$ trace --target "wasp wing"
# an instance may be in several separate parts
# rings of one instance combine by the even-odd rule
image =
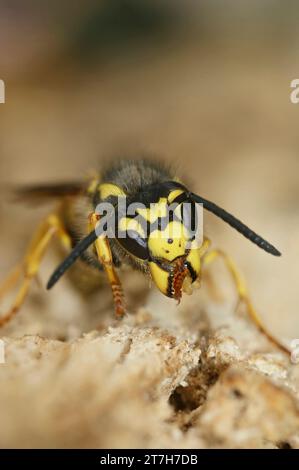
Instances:
[[[41,204],[49,202],[52,200],[68,197],[76,196],[83,193],[86,189],[86,183],[80,181],[75,182],[63,182],[59,183],[23,186],[14,188],[10,188],[10,192],[14,201],[21,202],[36,204]]]

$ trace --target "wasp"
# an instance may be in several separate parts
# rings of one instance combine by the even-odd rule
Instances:
[[[192,284],[200,278],[203,267],[210,264],[219,257],[223,259],[235,283],[239,297],[245,304],[249,314],[261,332],[267,336],[269,340],[283,350],[288,351],[266,328],[252,305],[245,285],[232,259],[221,250],[210,248],[211,241],[204,235],[199,244],[192,229],[196,218],[195,204],[199,205],[227,223],[260,248],[275,256],[282,255],[276,248],[223,208],[189,190],[173,173],[170,168],[147,159],[131,160],[124,159],[109,165],[90,179],[73,183],[45,185],[22,188],[18,191],[19,197],[41,201],[50,198],[58,200],[56,208],[40,225],[30,244],[23,260],[8,276],[0,289],[0,297],[10,291],[21,278],[22,282],[12,305],[8,312],[0,318],[0,326],[6,324],[20,309],[28,293],[33,279],[37,276],[42,259],[53,238],[57,238],[66,251],[66,257],[54,271],[47,284],[47,289],[51,289],[78,259],[100,275],[105,275],[111,288],[117,317],[122,317],[125,313],[124,297],[117,269],[124,264],[128,264],[133,268],[141,271],[150,278],[162,294],[179,301],[183,292],[188,292]],[[109,204],[113,211],[99,211],[98,208]],[[113,234],[106,229],[110,220],[113,224]],[[183,204],[188,204],[189,210],[182,216]],[[167,209],[175,207],[171,212]]]

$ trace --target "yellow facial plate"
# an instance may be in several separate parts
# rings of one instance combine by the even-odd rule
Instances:
[[[200,253],[201,252],[200,248],[196,248],[198,249],[191,249],[186,259],[187,262],[189,262],[192,268],[198,277],[200,273],[201,268]]]
[[[188,234],[186,229],[180,222],[176,221],[171,221],[166,227],[164,231],[154,230],[150,235],[148,241],[148,247],[150,252],[153,257],[159,258],[163,258],[169,261],[172,261],[179,256],[184,256],[186,249],[186,243],[188,239]],[[172,240],[172,243],[169,243],[169,240]]]
[[[168,291],[168,281],[169,273],[165,271],[161,268],[155,263],[153,262],[149,262],[149,266],[152,278],[155,284],[160,291],[165,295],[167,295]]]
[[[167,199],[165,198],[160,198],[160,200],[156,203],[152,203],[149,208],[138,208],[136,212],[140,215],[147,221],[151,223],[153,223],[160,217],[166,217],[167,213]]]

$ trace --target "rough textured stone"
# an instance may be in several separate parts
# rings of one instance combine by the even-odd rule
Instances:
[[[64,342],[35,335],[5,336],[6,363],[0,366],[0,414],[1,418],[0,437],[1,447],[165,447],[169,448],[244,447],[261,447],[298,446],[299,410],[296,396],[297,380],[287,358],[275,351],[262,353],[252,352],[237,345],[244,326],[258,345],[260,339],[263,350],[265,341],[250,323],[231,312],[227,320],[234,319],[234,331],[238,333],[236,338],[231,337],[229,329],[213,331],[205,313],[201,315],[196,293],[177,309],[165,315],[165,305],[152,311],[142,309],[135,315],[129,315],[117,324],[111,317],[103,323],[101,329]],[[155,292],[147,303],[154,305],[158,296]]]

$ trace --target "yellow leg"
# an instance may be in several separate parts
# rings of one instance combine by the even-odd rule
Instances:
[[[246,306],[248,313],[255,324],[260,331],[275,345],[284,352],[290,354],[290,350],[285,346],[268,331],[266,326],[263,323],[255,309],[252,304],[248,294],[247,288],[244,281],[241,276],[231,258],[222,251],[217,249],[214,249],[205,255],[202,260],[204,266],[211,264],[214,260],[218,258],[222,258],[232,277],[238,293],[240,301],[244,302]]]
[[[68,249],[71,249],[71,239],[64,229],[62,223],[57,215],[51,215],[42,223],[30,244],[26,254],[22,263],[10,273],[0,289],[0,298],[14,287],[23,273],[24,279],[13,303],[10,309],[4,316],[0,317],[0,327],[1,327],[10,321],[15,314],[17,313],[24,302],[29,291],[30,286],[38,271],[41,261],[46,250],[54,235],[57,235],[62,244]]]
[[[110,247],[108,238],[103,234],[95,240],[95,245],[99,261],[103,266],[110,284],[112,291],[114,302],[116,315],[121,318],[125,313],[125,309],[124,302],[123,293],[120,281],[116,272],[114,268],[112,255]],[[94,230],[99,220],[99,216],[93,212],[90,216],[89,221],[90,229]]]
[[[203,242],[200,248],[199,252],[199,256],[202,258],[206,253],[211,244],[211,240],[206,237],[204,237]]]
[[[23,268],[22,264],[19,264],[11,271],[5,280],[0,287],[0,299],[2,299],[5,295],[7,293],[12,290],[20,278],[22,274],[23,270]]]

